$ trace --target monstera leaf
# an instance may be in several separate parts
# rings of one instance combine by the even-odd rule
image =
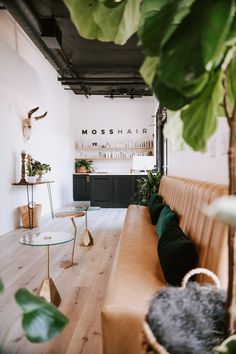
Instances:
[[[110,1],[88,0],[64,0],[64,1],[70,12],[72,20],[81,36],[82,36],[88,39],[97,39],[101,41],[112,41],[117,44],[123,44],[137,31],[140,15],[140,0],[127,0],[114,4]]]
[[[15,297],[16,301],[23,311],[23,316],[22,323],[24,331],[26,336],[29,341],[34,343],[47,341],[53,338],[59,334],[64,328],[68,322],[68,319],[59,311],[52,305],[48,303],[42,298],[37,297],[28,292],[28,290],[24,289],[20,289],[16,292]]]
[[[178,90],[190,84],[194,80],[199,79],[205,72],[210,70],[218,59],[225,47],[225,41],[227,37],[234,14],[234,0],[225,1],[219,0],[196,0],[191,7],[191,11],[183,20],[169,39],[164,45],[162,49],[162,54],[160,58],[160,64],[158,68],[158,74],[162,82],[171,87]]]
[[[222,71],[215,72],[213,72],[205,89],[187,108],[183,110],[181,114],[181,118],[184,124],[183,136],[185,141],[195,150],[199,150],[204,151],[206,148],[206,144],[209,138],[214,132],[216,128],[217,122],[217,118],[218,106],[222,99],[223,93],[222,79],[223,75]]]

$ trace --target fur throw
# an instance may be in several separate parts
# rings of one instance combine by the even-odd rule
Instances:
[[[147,317],[147,321],[158,342],[165,347],[168,352],[172,354],[208,354],[213,353],[212,349],[223,341],[225,332],[224,330],[226,315],[225,307],[226,295],[224,291],[210,285],[200,285],[194,282],[189,282],[187,288],[168,287],[159,291],[152,300]]]

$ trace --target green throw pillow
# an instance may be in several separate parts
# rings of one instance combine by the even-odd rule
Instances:
[[[177,225],[178,223],[178,218],[177,214],[173,211],[171,210],[169,206],[165,205],[160,214],[157,223],[156,230],[159,237],[162,237],[162,234],[167,230],[170,225]]]
[[[162,197],[160,196],[155,192],[153,193],[152,194],[148,202],[149,207],[150,206],[154,203],[158,201],[158,202],[162,202]]]
[[[170,284],[176,286],[180,285],[185,274],[190,270],[196,267],[198,262],[198,254],[196,249],[192,241],[186,237],[184,233],[178,225],[171,225],[162,235],[158,243],[158,253],[160,262],[166,281]]]
[[[153,226],[154,225],[156,225],[160,214],[163,209],[165,205],[166,204],[162,204],[164,203],[158,201],[157,199],[155,202],[154,202],[150,205],[149,206],[149,211]]]

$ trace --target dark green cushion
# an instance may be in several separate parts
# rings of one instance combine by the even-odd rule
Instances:
[[[156,225],[160,214],[165,205],[165,204],[162,203],[157,200],[150,205],[149,206],[149,211],[152,222],[152,224]]]
[[[162,202],[162,197],[160,196],[155,192],[153,193],[152,194],[148,202],[149,207],[150,206],[154,203],[158,201],[158,202]]]
[[[157,233],[159,237],[162,237],[162,235],[169,226],[178,224],[178,217],[176,213],[169,208],[169,206],[165,205],[160,214],[158,220],[156,228]]]
[[[196,267],[198,262],[198,254],[196,249],[192,241],[188,239],[184,233],[178,225],[172,225],[163,233],[158,243],[158,253],[160,261],[161,266],[167,283],[175,286],[179,286],[185,274],[190,270]]]

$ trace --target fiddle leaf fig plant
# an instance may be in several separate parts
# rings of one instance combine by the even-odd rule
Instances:
[[[26,289],[20,287],[15,294],[15,298],[17,303],[22,310],[22,326],[26,337],[30,342],[37,343],[45,342],[59,335],[68,323],[68,318],[53,305],[47,302],[43,298],[33,295]],[[4,291],[4,286],[0,277],[0,293]],[[3,351],[4,353],[4,348],[0,347],[0,352]]]
[[[159,101],[161,106],[177,112],[182,122],[183,139],[195,151],[205,151],[209,139],[216,130],[219,112],[226,118],[230,129],[228,163],[229,161],[229,194],[236,194],[236,80],[236,4],[235,0],[139,0],[77,0],[64,0],[68,8],[80,34],[86,38],[94,38],[105,41],[113,41],[119,44],[124,44],[136,30],[144,53],[145,59],[140,71],[144,79],[151,88]],[[229,227],[228,243],[229,247],[229,276],[227,300],[227,309],[231,307],[236,280],[234,276],[234,229]],[[227,327],[233,330],[233,321],[228,310]],[[172,127],[172,131],[179,134],[179,130]],[[116,12],[117,18],[113,19]],[[90,30],[94,33],[91,37]]]
[[[64,328],[68,322],[68,319],[54,306],[42,298],[33,295],[26,289],[20,289],[15,293],[15,298],[17,303],[21,308],[23,312],[22,315],[22,324],[25,334],[26,338],[31,342],[35,343],[44,342],[49,340],[57,336]]]

